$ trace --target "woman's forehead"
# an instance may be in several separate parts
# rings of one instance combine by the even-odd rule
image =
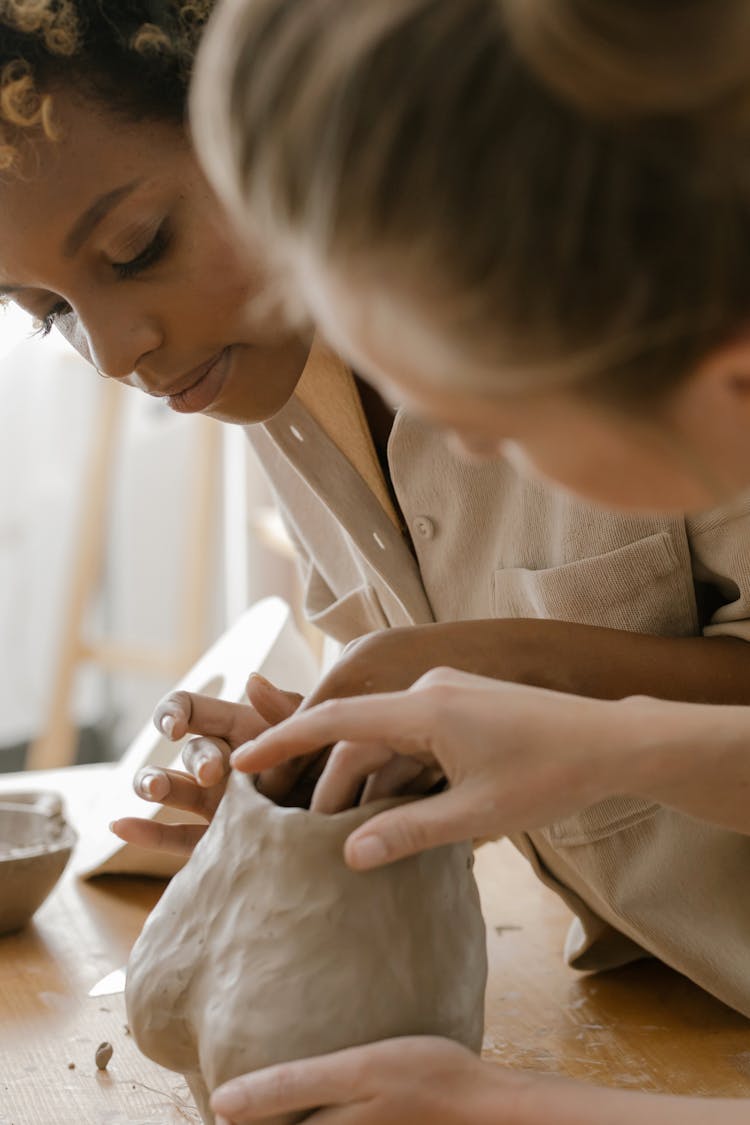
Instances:
[[[5,174],[0,182],[0,285],[32,283],[33,276],[52,261],[72,256],[93,223],[128,196],[148,185],[184,177],[187,147],[179,130],[166,124],[138,125],[82,104],[79,100],[60,98],[55,104],[58,139],[37,138],[26,146],[19,170]]]

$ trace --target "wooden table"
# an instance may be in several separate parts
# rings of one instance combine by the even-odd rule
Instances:
[[[486,1056],[506,1064],[574,1076],[598,1083],[669,1092],[750,1096],[750,1023],[660,964],[644,962],[604,975],[583,977],[566,968],[560,956],[569,915],[560,902],[535,880],[524,862],[507,843],[483,847],[476,861],[487,922],[490,960]],[[126,1029],[123,996],[88,998],[88,991],[103,975],[124,964],[145,917],[159,897],[164,883],[136,878],[108,877],[84,884],[66,875],[26,931],[0,939],[0,1125],[156,1125],[200,1122],[182,1078],[143,1059]],[[28,787],[53,788],[64,794],[70,820],[81,832],[96,814],[89,797],[101,778],[101,767],[80,767],[46,774],[24,774],[0,778],[0,792]],[[93,1058],[97,1044],[110,1041],[115,1053],[106,1073],[98,1072]]]

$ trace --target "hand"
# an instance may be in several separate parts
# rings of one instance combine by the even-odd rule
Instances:
[[[614,739],[614,730],[622,734],[628,712],[621,705],[491,680],[441,668],[422,678],[407,692],[330,702],[297,715],[234,753],[232,765],[246,772],[262,770],[325,745],[336,743],[314,794],[312,809],[330,814],[354,804],[361,790],[363,802],[401,791],[406,777],[412,785],[419,771],[440,769],[451,786],[442,793],[381,813],[355,831],[345,843],[345,860],[355,869],[372,868],[437,845],[478,837],[491,838],[544,825],[617,791],[626,758],[615,747],[627,749],[628,738]]]
[[[500,660],[504,678],[515,679],[514,669],[508,666],[514,662],[519,670],[524,665],[526,648],[518,638],[508,638],[509,644],[499,643],[496,634],[496,622],[471,621],[384,630],[361,637],[347,646],[338,660],[299,707],[302,712],[332,699],[404,690],[437,664],[450,662],[467,670],[491,674]],[[328,750],[321,748],[313,753],[282,761],[260,773],[258,788],[277,803],[309,805],[317,781],[328,757]],[[423,792],[431,785],[429,775],[425,774],[415,781],[410,791]]]
[[[245,1125],[280,1114],[325,1107],[304,1118],[311,1125],[550,1125],[634,1125],[704,1125],[708,1117],[717,1125],[746,1125],[748,1100],[740,1098],[677,1097],[598,1087],[528,1071],[513,1071],[494,1063],[482,1062],[463,1047],[442,1038],[416,1037],[390,1040],[311,1059],[275,1066],[234,1080],[217,1089],[210,1100],[218,1125]]]
[[[280,1114],[324,1106],[304,1119],[310,1125],[550,1125],[634,1125],[704,1125],[708,1119],[716,1125],[746,1125],[748,1100],[741,1098],[680,1097],[604,1088],[528,1071],[514,1071],[479,1059],[455,1043],[440,1038],[416,1037],[390,1040],[311,1059],[275,1066],[234,1080],[217,1089],[210,1100],[218,1125],[245,1125]]]
[[[516,1099],[530,1083],[529,1078],[482,1061],[460,1045],[441,1038],[418,1037],[390,1040],[311,1059],[276,1066],[234,1080],[215,1090],[210,1103],[217,1116],[217,1125],[239,1125],[321,1106],[326,1107],[304,1119],[312,1125],[499,1125],[527,1125],[514,1109]],[[501,1096],[507,1109],[506,1115],[498,1116]]]
[[[134,778],[134,789],[143,799],[202,816],[207,824],[183,824],[163,825],[144,818],[122,818],[111,825],[112,831],[122,839],[141,848],[166,851],[178,855],[189,855],[206,830],[225,791],[231,751],[291,715],[303,698],[297,694],[281,690],[256,673],[249,677],[246,689],[249,704],[235,704],[190,692],[172,692],[159,703],[154,714],[154,724],[164,736],[176,742],[190,732],[199,735],[187,742],[181,754],[187,772],[150,767],[140,770]]]
[[[123,840],[142,848],[166,851],[183,856],[190,854],[211,820],[225,791],[229,756],[233,750],[289,716],[299,707],[309,708],[328,699],[367,692],[394,690],[409,686],[430,664],[437,640],[430,630],[442,627],[391,630],[354,641],[304,702],[299,694],[283,691],[256,674],[249,676],[247,687],[249,706],[229,703],[189,692],[174,692],[164,698],[155,709],[154,724],[171,741],[178,741],[190,732],[200,736],[187,742],[182,757],[187,772],[148,767],[137,774],[133,783],[139,797],[203,817],[207,824],[162,825],[143,818],[123,818],[112,823],[111,830]],[[326,748],[282,763],[258,774],[258,789],[277,803],[307,807],[328,756]]]

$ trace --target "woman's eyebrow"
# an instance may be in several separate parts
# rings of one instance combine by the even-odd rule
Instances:
[[[107,215],[125,198],[134,192],[142,182],[140,178],[112,190],[96,198],[86,210],[76,221],[63,242],[63,255],[67,258],[73,257]],[[0,299],[16,296],[27,287],[10,283],[0,286]]]
[[[73,257],[84,244],[98,226],[116,205],[133,192],[140,185],[142,181],[138,179],[114,189],[98,197],[76,221],[63,242],[63,255],[67,258]]]

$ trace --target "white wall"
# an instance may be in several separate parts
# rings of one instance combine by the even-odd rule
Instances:
[[[48,703],[87,476],[88,462],[104,384],[54,331],[46,340],[29,339],[30,323],[11,309],[0,312],[0,731],[0,748],[32,739],[39,732]],[[170,648],[179,636],[184,565],[196,445],[205,420],[175,415],[166,406],[125,387],[108,516],[106,559],[100,594],[91,614],[90,633],[119,642],[159,649]],[[205,622],[206,646],[247,603],[273,592],[295,600],[296,575],[293,563],[269,551],[252,532],[257,509],[270,504],[268,490],[239,430],[223,428],[225,473],[216,504],[218,515],[215,536],[202,547],[212,556],[210,603]],[[122,750],[173,681],[168,677],[111,675],[92,668],[78,678],[74,711],[80,725],[99,725],[114,731],[116,750]]]

